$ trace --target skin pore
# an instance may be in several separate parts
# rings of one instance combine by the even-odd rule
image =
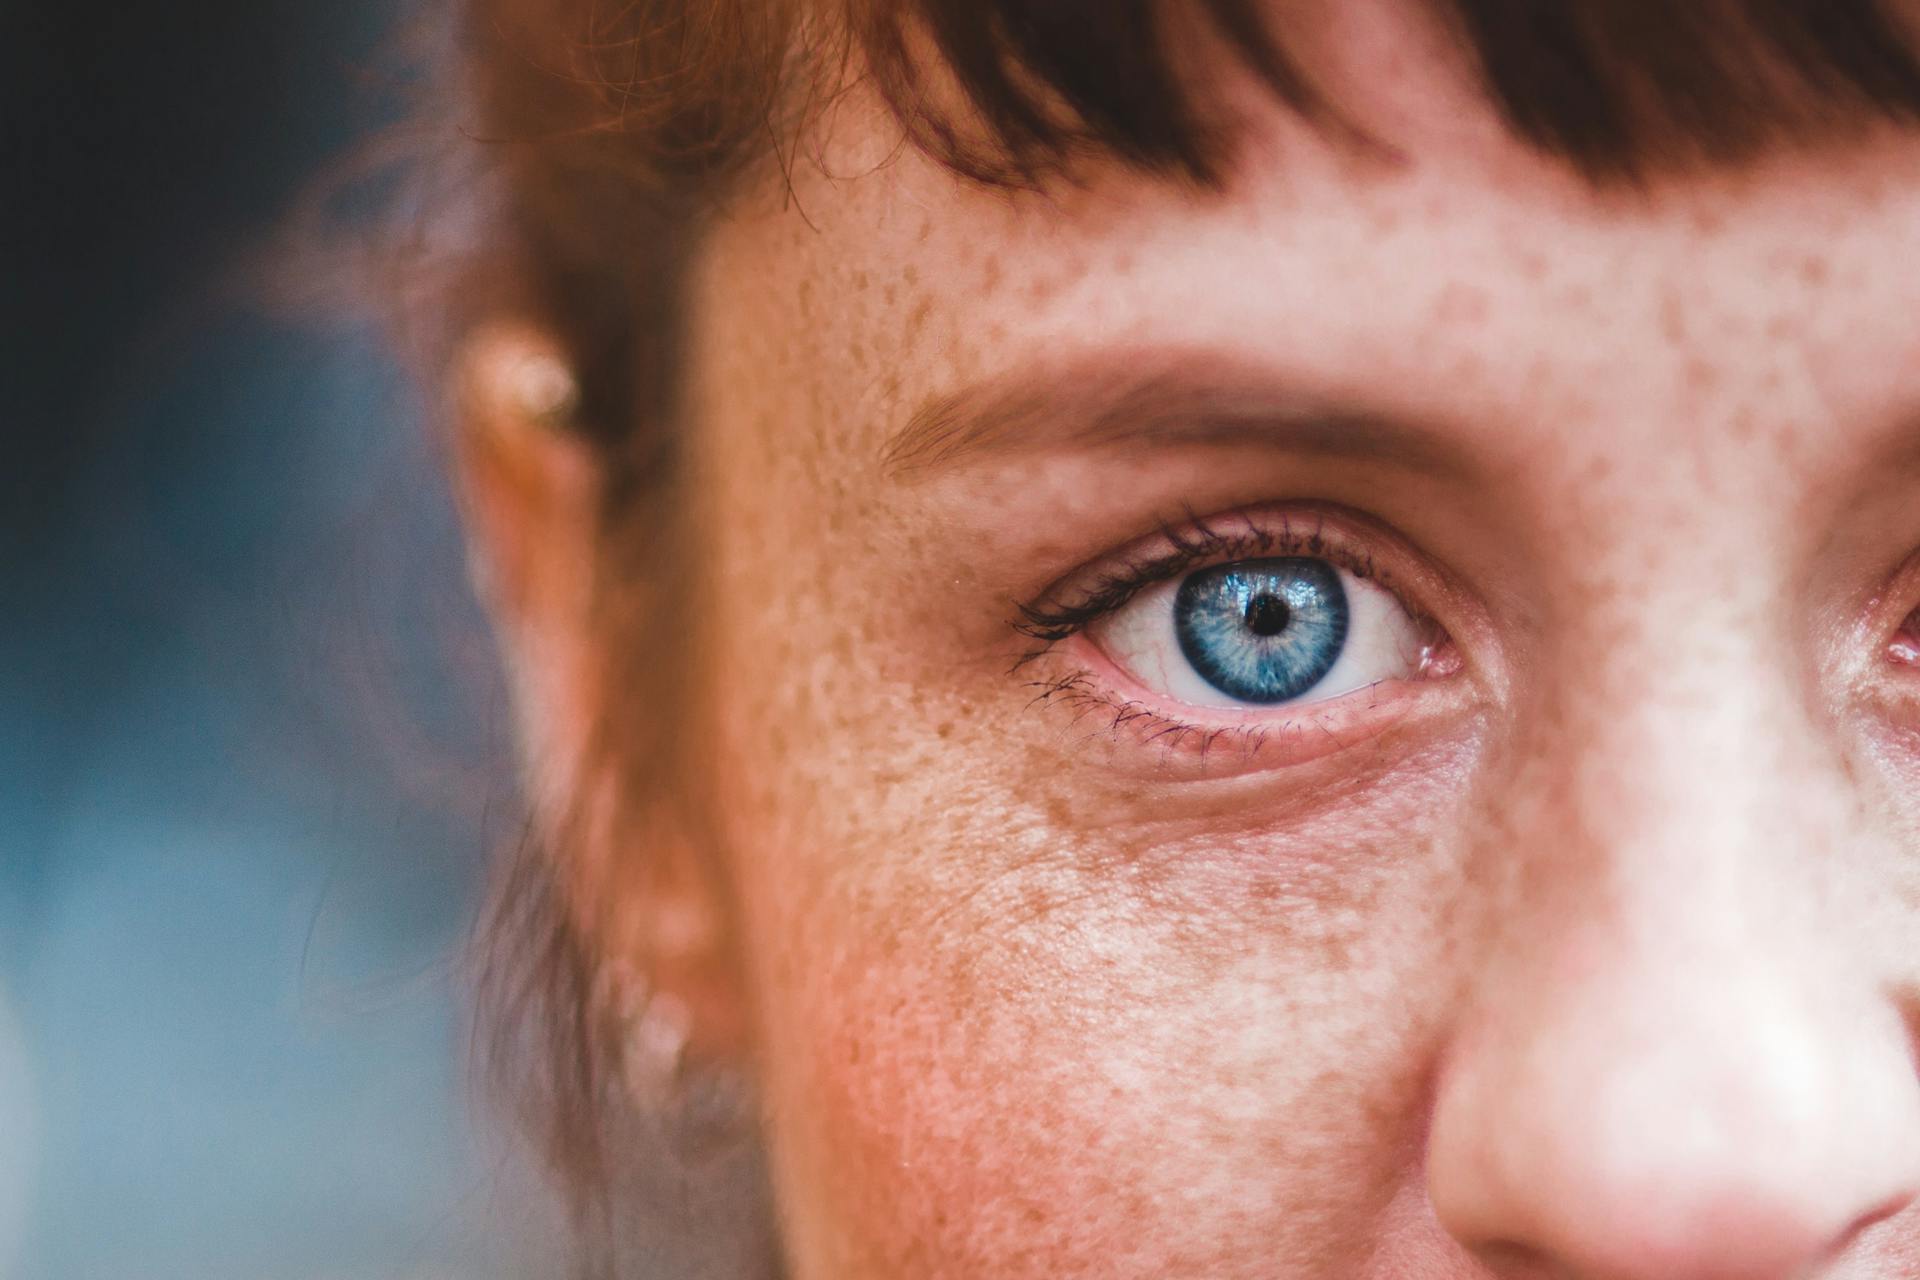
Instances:
[[[1882,134],[1623,192],[1598,193],[1506,137],[1417,18],[1368,2],[1346,6],[1324,36],[1398,160],[1344,150],[1247,94],[1248,140],[1228,190],[1210,197],[1114,169],[1040,196],[972,188],[908,148],[883,110],[854,91],[823,119],[789,176],[737,202],[704,245],[694,279],[684,405],[700,584],[694,609],[658,625],[698,630],[688,751],[698,751],[736,986],[685,977],[687,1004],[737,1034],[757,1073],[787,1256],[799,1280],[962,1277],[1561,1277],[1686,1280],[1904,1276],[1920,1266],[1920,1090],[1911,1046],[1920,968],[1920,672],[1894,657],[1920,593],[1920,360],[1920,140]],[[1427,642],[1419,664],[1327,700],[1254,708],[1189,705],[1116,659],[1099,634],[1031,624],[1181,547],[1323,558],[1401,602]],[[567,687],[570,606],[531,593],[513,606],[553,668],[533,706],[591,706],[597,694]],[[586,533],[498,529],[491,540],[552,558],[515,575],[566,581]],[[605,867],[585,871],[581,895],[624,903]]]

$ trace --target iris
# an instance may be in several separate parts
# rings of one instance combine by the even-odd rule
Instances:
[[[1335,667],[1347,642],[1351,610],[1337,570],[1325,561],[1307,558],[1278,558],[1230,563],[1194,573],[1181,582],[1174,604],[1174,626],[1182,652],[1195,671],[1219,692],[1242,702],[1268,704],[1292,700],[1312,689]]]

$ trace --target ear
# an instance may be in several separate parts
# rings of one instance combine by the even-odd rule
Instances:
[[[475,332],[465,344],[456,370],[454,455],[457,490],[469,533],[469,570],[476,588],[493,615],[512,683],[525,761],[531,768],[537,810],[578,784],[574,771],[596,693],[591,647],[595,552],[591,532],[599,498],[597,467],[586,442],[569,427],[578,392],[559,347],[536,329],[498,321]]]
[[[579,392],[560,346],[534,327],[496,323],[473,334],[459,363],[454,457],[457,488],[470,533],[470,572],[496,623],[509,672],[532,818],[547,840],[575,931],[593,948],[605,973],[636,989],[606,995],[630,1011],[654,1004],[684,1012],[685,1051],[696,1058],[734,1058],[745,1051],[746,1021],[724,889],[713,851],[699,848],[676,795],[633,797],[628,780],[677,773],[668,760],[627,761],[608,734],[608,647],[623,642],[610,636],[597,600],[604,554],[600,460],[573,420]],[[645,592],[658,584],[619,583],[613,589]]]

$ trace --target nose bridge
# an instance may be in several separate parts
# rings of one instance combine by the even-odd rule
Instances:
[[[1810,668],[1756,573],[1736,590],[1682,571],[1659,574],[1664,582],[1593,602],[1585,616],[1569,620],[1544,668],[1566,674],[1537,689],[1538,705],[1515,717],[1527,736],[1515,746],[1518,766],[1491,802],[1505,813],[1486,859],[1512,864],[1515,841],[1542,854],[1517,864],[1537,883],[1562,885],[1586,896],[1588,906],[1640,919],[1657,918],[1692,895],[1745,897],[1747,911],[1766,910],[1765,898],[1805,902],[1787,883],[1806,866],[1805,851],[1846,839],[1848,771],[1807,681]],[[1696,926],[1707,923],[1696,908],[1684,913]]]
[[[1598,605],[1565,635],[1550,669],[1576,673],[1539,694],[1505,778],[1488,790],[1486,835],[1475,856],[1488,882],[1503,883],[1478,988],[1442,1076],[1429,1152],[1429,1185],[1443,1220],[1471,1245],[1512,1244],[1574,1276],[1757,1279],[1797,1276],[1864,1221],[1912,1193],[1920,1104],[1902,1021],[1853,962],[1824,890],[1822,869],[1865,838],[1838,746],[1818,715],[1790,637],[1753,624],[1767,609],[1730,591],[1714,600],[1664,601],[1648,590],[1633,607]]]

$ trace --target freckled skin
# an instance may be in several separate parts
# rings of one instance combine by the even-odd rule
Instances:
[[[1910,736],[1920,702],[1883,664],[1884,647],[1919,597],[1920,453],[1908,443],[1920,382],[1920,140],[1886,137],[1625,197],[1596,195],[1453,108],[1461,88],[1370,26],[1353,73],[1389,65],[1405,166],[1360,163],[1269,113],[1230,192],[1208,200],[1118,173],[1046,198],[978,192],[895,144],[878,107],[840,109],[823,176],[800,166],[793,201],[748,199],[716,230],[696,273],[687,411],[704,564],[701,627],[727,875],[738,904],[769,1142],[790,1262],[798,1280],[1554,1277],[1740,1280],[1909,1276],[1920,1236],[1920,1102],[1908,1045],[1920,964],[1920,761]],[[1308,498],[1366,511],[1444,568],[1470,602],[1441,616],[1464,661],[1445,710],[1294,765],[1225,776],[1154,764],[1154,748],[1034,699],[1010,607],[1168,517]],[[1045,356],[1108,347],[1228,350],[1309,388],[1429,422],[1466,461],[1457,472],[1400,471],[1239,451],[1094,459],[1057,451],[910,480],[886,473],[880,450],[919,404]]]

